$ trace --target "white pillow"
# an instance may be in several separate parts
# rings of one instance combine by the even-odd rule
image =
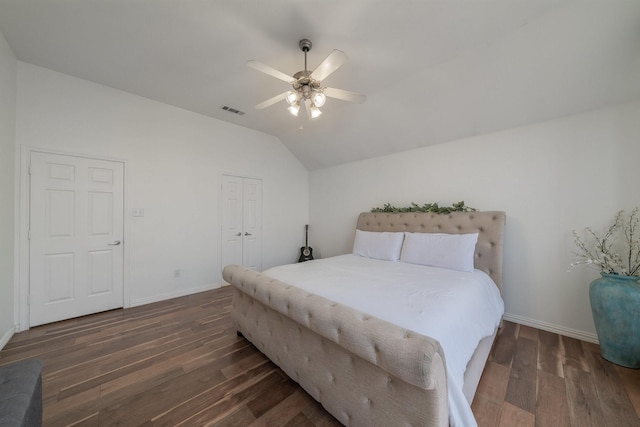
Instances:
[[[384,260],[395,261],[399,260],[404,237],[404,232],[372,232],[356,229],[356,233],[353,250],[353,254],[364,257]]]
[[[412,233],[406,232],[400,259],[401,262],[431,266],[467,272],[474,271],[474,253],[479,233],[467,234],[422,233]]]

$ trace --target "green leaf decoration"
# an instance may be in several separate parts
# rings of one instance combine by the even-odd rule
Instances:
[[[464,201],[459,201],[461,202],[455,203],[451,206],[445,206],[441,207],[436,203],[428,203],[421,206],[413,202],[407,207],[395,207],[388,203],[384,204],[382,208],[378,207],[371,209],[371,212],[377,213],[379,212],[394,213],[417,212],[426,212],[440,214],[447,214],[453,212],[462,212],[477,211],[477,209],[465,205]]]

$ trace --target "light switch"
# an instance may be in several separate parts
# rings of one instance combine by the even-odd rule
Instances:
[[[132,211],[132,216],[135,217],[144,217],[144,209],[142,208],[133,208]]]

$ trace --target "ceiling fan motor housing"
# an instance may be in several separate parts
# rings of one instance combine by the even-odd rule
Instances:
[[[296,80],[292,84],[293,89],[300,92],[302,99],[310,99],[315,91],[320,90],[320,83],[316,80],[310,77],[311,71],[300,71],[293,76]]]

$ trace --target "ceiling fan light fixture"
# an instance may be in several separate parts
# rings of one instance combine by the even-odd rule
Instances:
[[[288,91],[286,95],[286,101],[291,105],[292,105],[296,104],[299,99],[299,93],[298,95],[297,91]]]
[[[321,92],[316,92],[313,96],[313,102],[316,107],[321,107],[325,104],[326,100],[326,96]]]
[[[312,119],[319,117],[322,113],[322,111],[314,105],[312,105],[309,110]]]
[[[256,109],[263,109],[279,102],[284,98],[289,105],[288,110],[290,114],[297,117],[303,102],[306,115],[310,119],[318,118],[323,112],[319,109],[326,104],[326,97],[336,98],[345,101],[360,103],[365,102],[366,96],[340,89],[322,86],[322,82],[347,61],[346,53],[335,49],[312,71],[307,69],[307,55],[313,44],[307,39],[301,39],[298,44],[304,55],[304,69],[292,75],[287,74],[254,60],[247,61],[247,65],[256,70],[276,78],[290,85],[290,90],[273,97],[256,105]]]
[[[300,109],[300,106],[296,103],[291,105],[288,108],[288,110],[292,115],[297,117]]]

